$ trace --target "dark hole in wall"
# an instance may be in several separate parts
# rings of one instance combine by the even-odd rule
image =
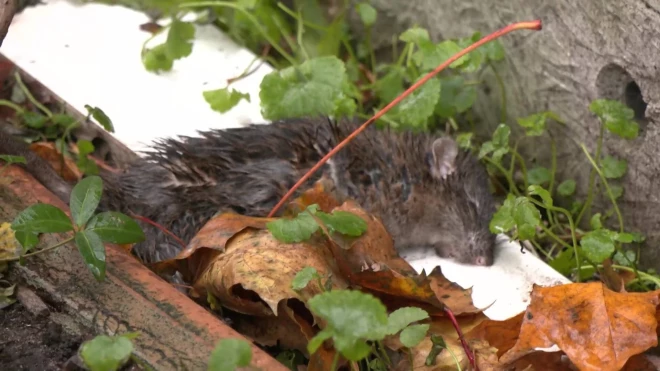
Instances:
[[[645,114],[647,103],[644,99],[641,89],[637,83],[627,70],[614,62],[603,67],[597,77],[596,86],[600,98],[620,101],[634,111],[634,118],[640,126],[640,135],[643,134],[647,121]]]
[[[632,81],[627,84],[625,88],[624,99],[624,103],[635,112],[635,120],[640,121],[645,120],[645,112],[648,104],[644,101],[641,90],[635,81]]]

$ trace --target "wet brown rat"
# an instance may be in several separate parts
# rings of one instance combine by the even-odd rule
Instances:
[[[151,151],[120,174],[102,173],[105,185],[101,209],[135,213],[163,225],[187,243],[216,212],[231,210],[247,215],[264,217],[293,184],[324,155],[359,126],[359,122],[348,120],[335,121],[324,118],[278,120],[268,125],[253,125],[242,128],[202,132],[200,137],[158,140]],[[450,258],[466,264],[492,265],[495,239],[487,227],[495,209],[485,169],[470,152],[459,149],[453,139],[424,133],[398,132],[370,127],[351,142],[308,181],[308,186],[325,174],[330,178],[341,195],[354,199],[367,210],[379,216],[394,238],[396,247],[400,252],[415,247],[433,247],[439,256]],[[147,263],[173,257],[182,248],[173,239],[150,225],[142,224],[147,240],[135,246],[134,253]],[[44,174],[43,166],[34,166],[36,159],[32,156],[26,169],[62,198],[67,184],[51,179],[54,172]],[[16,152],[17,141],[0,138],[0,153],[24,155]]]

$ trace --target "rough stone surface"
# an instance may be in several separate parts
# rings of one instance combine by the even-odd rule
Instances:
[[[539,0],[496,0],[490,1],[458,0],[421,0],[399,1],[374,0],[370,2],[380,13],[373,33],[375,46],[389,48],[393,36],[415,24],[427,28],[434,40],[470,36],[475,30],[486,34],[513,22],[542,19],[543,31],[518,31],[501,39],[507,51],[506,60],[497,67],[506,85],[507,121],[515,132],[515,118],[546,110],[556,111],[567,123],[566,127],[550,124],[551,131],[558,142],[559,179],[572,178],[578,180],[578,193],[585,194],[590,167],[580,147],[581,142],[594,151],[599,127],[598,121],[588,110],[589,103],[596,98],[619,99],[635,110],[640,127],[640,137],[630,141],[606,134],[603,153],[626,159],[629,164],[628,172],[621,183],[626,191],[619,203],[627,227],[645,233],[648,239],[642,254],[642,264],[660,269],[660,212],[656,212],[660,204],[660,163],[656,154],[660,144],[660,87],[658,74],[660,37],[660,0],[605,1],[585,0],[560,0],[551,2]],[[475,111],[483,120],[479,132],[491,133],[499,122],[501,98],[494,76],[488,72],[485,76],[487,89],[480,91]],[[549,167],[549,144],[542,140],[524,139],[520,150],[529,158],[536,159],[539,164]],[[607,209],[611,206],[603,199],[597,203]],[[353,27],[359,29],[359,21],[354,18]]]

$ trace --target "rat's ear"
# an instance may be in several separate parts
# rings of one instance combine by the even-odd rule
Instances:
[[[437,179],[445,179],[455,171],[455,164],[458,153],[458,146],[456,142],[449,138],[438,138],[431,144],[432,161],[430,165],[430,168],[432,176]]]

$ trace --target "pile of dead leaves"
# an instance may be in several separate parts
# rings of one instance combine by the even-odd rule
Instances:
[[[371,340],[387,348],[389,355],[378,359],[389,361],[388,370],[442,370],[469,369],[469,363],[458,336],[444,310],[445,306],[453,312],[481,370],[655,370],[640,354],[657,344],[658,292],[640,293],[613,292],[600,283],[572,284],[553,287],[533,287],[530,306],[525,312],[505,321],[491,321],[471,302],[471,289],[464,289],[444,278],[439,267],[429,274],[419,274],[395,252],[392,239],[379,220],[351,202],[340,204],[318,186],[293,202],[289,209],[289,216],[306,205],[317,204],[320,210],[328,213],[339,210],[350,212],[364,219],[368,226],[362,237],[350,238],[330,233],[316,233],[308,240],[295,243],[282,243],[265,226],[274,219],[248,217],[230,213],[217,216],[204,227],[178,257],[155,267],[160,271],[175,268],[192,284],[191,295],[201,298],[211,297],[222,306],[242,315],[234,322],[237,330],[262,345],[296,349],[310,357],[309,370],[330,370],[340,341],[348,341],[336,335],[341,324],[332,323],[332,314],[313,312],[309,299],[332,290],[355,290],[372,295],[391,313],[405,307],[421,308],[429,314],[409,321],[424,325],[425,335],[410,347],[404,346],[403,337],[396,333],[384,333],[382,339],[369,337],[369,331],[362,332],[363,340]],[[347,326],[361,327],[362,323],[345,303],[336,302],[334,310],[356,322]],[[298,272],[314,272],[314,276],[303,287],[296,283]],[[324,344],[311,354],[307,343],[320,341]],[[374,318],[364,318],[365,323],[376,323]],[[348,363],[343,356],[340,365]],[[372,300],[364,295],[363,302]]]

